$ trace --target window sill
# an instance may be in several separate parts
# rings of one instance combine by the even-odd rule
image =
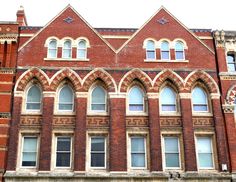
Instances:
[[[87,62],[90,60],[88,59],[71,58],[44,58],[45,61],[68,61],[66,62],[75,61]]]
[[[42,112],[40,111],[36,112],[38,111],[22,111],[21,115],[42,115]]]
[[[174,113],[170,112],[160,112],[160,116],[181,116],[181,113],[180,113],[172,112]]]
[[[205,112],[194,112],[193,111],[192,116],[206,116],[211,117],[214,115],[211,113],[207,112],[203,113]]]
[[[59,115],[57,116],[66,115],[72,115],[73,116],[77,113],[73,112],[68,112],[64,111],[66,112],[54,112],[54,115]]]
[[[149,59],[151,60],[144,59],[144,62],[151,63],[155,62],[164,63],[187,63],[190,61],[188,60],[158,60],[154,59],[154,60]]]
[[[140,112],[141,113],[136,112],[138,113],[133,112],[130,112],[126,113],[126,116],[148,116],[148,113]]]
[[[109,116],[108,112],[91,112],[91,111],[87,113],[87,116]]]

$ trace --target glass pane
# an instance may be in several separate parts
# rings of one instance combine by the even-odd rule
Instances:
[[[184,52],[180,51],[176,51],[175,56],[176,54],[176,60],[183,60],[184,58]]]
[[[50,49],[48,55],[49,58],[56,58],[57,57],[57,53],[56,55],[57,51],[56,49]]]
[[[193,110],[196,111],[207,111],[208,110],[207,105],[193,105]]]
[[[166,137],[164,138],[165,144],[165,152],[168,153],[172,153],[170,152],[174,153],[178,153],[179,152],[178,145],[178,138],[176,137]]]
[[[169,53],[169,43],[165,41],[163,42],[162,42],[161,46],[161,50],[164,51],[168,51]]]
[[[71,41],[67,40],[69,41],[65,41],[64,43],[64,47],[63,48],[67,49],[71,49]]]
[[[92,154],[91,155],[91,167],[104,167],[105,165],[105,154],[103,153],[94,153]]]
[[[59,137],[61,138],[57,138],[57,151],[69,151],[70,153],[71,143],[71,138],[69,137]]]
[[[36,162],[36,152],[23,152],[23,162],[29,161],[30,162]]]
[[[235,64],[229,63],[228,62],[227,68],[228,66],[228,71],[236,71]]]
[[[164,105],[175,105],[176,101],[176,95],[174,91],[170,88],[169,87],[165,87],[161,93],[161,103]]]
[[[147,51],[147,59],[155,59],[155,51]]]
[[[52,40],[51,42],[50,40],[49,47],[51,49],[56,49],[57,48],[57,44],[56,40]]]
[[[85,50],[86,46],[86,42],[83,40],[81,40],[78,45],[79,48],[84,48]]]
[[[179,167],[179,154],[165,154],[166,166],[167,167]]]
[[[26,106],[27,111],[28,109],[31,110],[40,110],[40,103],[27,103]]]
[[[105,104],[92,104],[92,110],[99,111],[105,111]]]
[[[36,161],[22,161],[22,166],[27,166],[31,167],[36,166]]]
[[[23,152],[36,152],[37,148],[37,138],[35,137],[24,137],[24,139]]]
[[[64,49],[63,52],[63,58],[71,58],[71,50],[69,49]]]
[[[40,102],[41,100],[41,93],[40,89],[36,86],[35,85],[33,86],[28,90],[27,101],[28,102]]]
[[[149,40],[148,42],[147,40],[147,45],[146,49],[149,50],[155,50],[155,45],[154,41]]]
[[[59,167],[70,167],[70,153],[57,153],[56,166]]]
[[[138,138],[131,138],[131,151],[132,153],[136,152],[140,152],[144,153],[145,152],[144,139],[145,138],[140,138],[142,137]]]
[[[162,51],[161,54],[161,59],[164,59],[169,60],[169,52],[166,52]]]
[[[211,138],[207,137],[201,137],[197,138],[197,140],[198,154],[199,152],[202,153],[209,153],[213,152],[211,150]]]
[[[204,91],[202,91],[204,90],[198,87],[195,87],[192,94],[192,99],[193,105],[198,104],[207,105],[207,97]]]
[[[183,51],[183,43],[182,43],[178,41],[179,42],[176,42],[175,46],[175,50],[178,51]]]
[[[101,88],[101,87],[97,87],[93,90],[92,95],[92,104],[105,104],[105,93],[104,89]]]
[[[162,111],[176,111],[176,106],[174,105],[162,105]]]
[[[105,139],[103,138],[91,138],[91,151],[104,151],[105,149]]]
[[[129,104],[138,104],[143,105],[143,92],[137,87],[133,87],[130,92],[129,95]]]
[[[213,167],[212,154],[198,154],[199,162],[200,167]]]
[[[234,55],[227,55],[227,62],[230,63],[235,63],[235,59]]]
[[[65,102],[72,103],[73,101],[73,95],[72,91],[69,86],[64,86],[61,90],[59,96],[59,103]]]
[[[145,167],[145,155],[143,154],[132,154],[131,161],[131,163],[132,167]]]
[[[73,108],[73,104],[59,104],[59,110],[68,110],[69,111],[73,110],[72,106]]]
[[[143,105],[141,105],[135,104],[137,105],[133,104],[130,104],[129,106],[129,110],[132,111],[143,111],[144,110]]]
[[[86,50],[82,49],[78,49],[77,56],[79,58],[86,58]]]

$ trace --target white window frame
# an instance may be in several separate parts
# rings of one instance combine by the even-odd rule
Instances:
[[[182,168],[181,153],[181,151],[180,146],[181,148],[180,141],[180,136],[174,134],[172,135],[174,136],[169,136],[173,134],[164,134],[163,134],[162,137],[162,147],[163,145],[162,150],[163,166],[164,169],[171,170],[181,170]],[[178,140],[178,152],[179,156],[178,154],[179,158],[179,167],[167,167],[166,165],[166,161],[165,157],[166,153],[165,146],[165,138],[177,138]]]
[[[147,161],[147,136],[143,135],[136,134],[138,135],[130,135],[129,138],[129,145],[130,147],[128,152],[130,153],[128,154],[129,160],[129,168],[132,170],[146,170],[147,168],[147,164],[148,166]],[[132,150],[131,139],[134,138],[143,138],[144,140],[144,149],[145,155],[144,153],[145,161],[145,166],[143,167],[133,167],[132,164]]]
[[[164,61],[171,60],[171,55],[170,42],[166,40],[162,40],[160,44],[160,52],[161,60]],[[162,43],[165,43],[163,42],[167,42],[169,46],[168,53],[169,51],[169,59],[164,59],[162,56],[162,52],[168,52],[162,49]]]
[[[87,44],[88,44],[86,40],[84,39],[79,39],[77,43],[77,47],[76,56],[77,59],[86,60],[87,58],[87,48],[88,48]],[[85,57],[79,57],[79,56],[78,52],[81,50],[84,50],[85,52]],[[80,49],[79,44],[81,41],[85,42],[85,48],[81,48]]]
[[[71,169],[72,165],[73,158],[71,157],[73,157],[73,153],[72,149],[74,148],[72,148],[73,142],[73,137],[70,135],[55,135],[55,141],[54,156],[55,156],[54,159],[54,169]],[[70,138],[70,166],[66,167],[62,166],[58,166],[56,165],[57,159],[57,150],[58,138]]]
[[[162,116],[163,115],[175,115],[179,114],[179,104],[178,99],[179,101],[178,96],[178,94],[172,87],[167,85],[168,86],[164,86],[161,90],[159,98],[159,108],[160,108],[159,110]],[[176,110],[174,111],[163,111],[162,108],[162,97],[161,99],[162,93],[165,88],[170,88],[175,95],[175,106]]]
[[[21,134],[21,138],[20,141],[21,139],[20,148],[20,163],[19,165],[21,169],[36,169],[38,167],[39,151],[39,137],[38,135],[28,134]],[[23,154],[24,142],[24,138],[27,138],[25,137],[30,137],[35,138],[37,139],[36,154],[36,162],[35,166],[24,166],[22,165],[23,159]]]
[[[98,135],[89,135],[89,152],[88,150],[89,154],[89,161],[88,159],[89,163],[89,168],[93,170],[103,170],[107,168],[107,136],[103,135],[96,134]],[[91,166],[91,155],[92,151],[91,153],[92,138],[104,138],[104,167],[95,167]]]
[[[108,95],[107,97],[107,91],[103,88],[104,87],[98,84],[97,84],[93,86],[90,91],[89,98],[89,103],[88,101],[89,105],[89,112],[94,114],[95,113],[107,114],[107,109],[108,111],[107,104],[107,99]],[[105,110],[92,110],[92,94],[95,88],[96,88],[99,87],[105,92]]]
[[[56,59],[57,58],[58,48],[58,41],[57,40],[52,38],[52,39],[49,40],[47,50],[47,58],[52,59]],[[56,43],[56,48],[55,49],[53,48],[54,49],[50,48],[50,43],[53,41],[57,42]],[[56,52],[56,57],[52,57],[48,56],[51,55],[49,53],[51,50],[55,50]]]
[[[125,112],[129,115],[143,115],[147,114],[147,109],[145,97],[146,94],[140,86],[136,85],[135,85],[131,87],[130,88],[128,92],[126,101],[127,101],[126,107],[126,111],[128,112]],[[131,91],[134,87],[137,87],[143,94],[143,110],[141,111],[131,111],[129,107],[130,105],[130,100],[129,96]]]
[[[227,68],[227,72],[233,73],[236,72],[236,56],[235,52],[231,51],[228,51],[226,54],[226,62]],[[234,64],[235,70],[234,71],[230,71],[228,67],[228,58],[227,60],[228,55],[230,55],[234,56]]]
[[[146,59],[144,60],[150,60],[148,61],[152,60],[156,60],[156,52],[155,41],[150,39],[149,39],[147,40],[146,41],[145,49],[146,55]],[[154,45],[154,49],[152,50],[153,49],[148,49],[147,47],[149,40],[151,43],[152,41]],[[148,58],[148,51],[154,51],[154,58]]]
[[[183,42],[179,40],[178,39],[175,43],[175,60],[176,60],[180,61],[185,60],[185,49],[184,49],[185,47]],[[182,50],[181,52],[184,52],[183,53],[183,59],[177,59],[176,52],[179,52],[181,51],[178,51],[176,49],[176,45],[177,43],[181,43],[183,48],[183,51]]]
[[[56,108],[57,113],[62,113],[69,114],[67,113],[71,114],[69,113],[73,114],[75,110],[74,105],[75,107],[75,95],[74,91],[69,84],[64,84],[58,89],[57,93],[57,97]],[[72,110],[61,110],[59,109],[60,99],[60,94],[61,90],[66,86],[67,86],[71,89],[72,93],[72,99],[73,97],[72,102]]]
[[[62,46],[62,58],[65,59],[72,59],[72,51],[73,47],[72,44],[72,40],[68,39],[65,39]],[[64,50],[70,50],[70,57],[65,57],[64,54]],[[65,47],[65,42],[66,42],[69,41],[71,45],[70,49],[66,48]]]
[[[213,134],[204,134],[206,135],[199,134],[195,134],[195,148],[197,163],[198,170],[214,170],[215,168],[215,151],[213,145]],[[212,157],[212,167],[200,167],[198,154],[198,150],[197,139],[202,137],[203,138],[210,138],[211,142],[211,146],[209,147],[211,147]]]
[[[196,85],[197,86],[193,87],[191,94],[191,102],[192,112],[194,115],[199,114],[209,114],[211,113],[210,106],[210,100],[208,92],[206,92],[206,91],[203,87]],[[194,109],[193,96],[193,92],[195,88],[196,88],[198,87],[203,91],[206,96],[206,98],[207,110],[205,111],[195,111]]]

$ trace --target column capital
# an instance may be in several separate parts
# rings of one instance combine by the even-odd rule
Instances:
[[[222,31],[217,31],[219,30],[215,31],[214,36],[217,49],[218,48],[225,48],[225,33],[222,29]]]
[[[224,113],[234,113],[234,105],[224,104],[226,105],[222,105],[222,110],[223,108]]]

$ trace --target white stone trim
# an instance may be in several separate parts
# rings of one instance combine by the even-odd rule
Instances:
[[[180,100],[181,99],[191,99],[192,97],[191,93],[179,93]]]
[[[88,98],[88,92],[75,92],[76,99],[77,98]]]
[[[44,91],[43,93],[43,97],[54,97],[55,98],[56,96],[56,92]]]
[[[125,92],[119,92],[121,93],[114,92],[109,92],[108,94],[110,99],[111,98],[126,98],[127,97],[127,93]]]
[[[210,99],[220,99],[220,97],[221,95],[217,93],[211,93],[210,95]]]
[[[147,98],[150,99],[158,99],[159,97],[159,93],[147,93]]]

